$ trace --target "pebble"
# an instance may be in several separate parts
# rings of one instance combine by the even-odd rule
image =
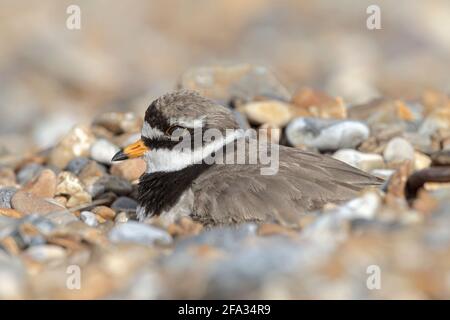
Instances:
[[[379,177],[385,180],[389,179],[395,172],[395,170],[393,169],[373,169],[375,170],[371,170],[370,173],[375,176]]]
[[[98,221],[95,213],[87,211],[83,211],[80,213],[80,217],[82,221],[86,224],[91,227],[95,227],[98,226]]]
[[[101,192],[107,192],[109,191],[114,193],[118,195],[127,195],[133,191],[132,186],[129,181],[123,178],[117,176],[109,175],[105,175],[97,180],[95,183],[95,187],[101,189]]]
[[[37,196],[45,198],[52,198],[55,196],[57,179],[56,174],[52,170],[48,169],[43,169],[37,177],[24,186],[23,190],[32,193]]]
[[[85,157],[89,155],[90,149],[92,145],[95,141],[95,138],[89,127],[81,125],[82,126],[76,126],[67,133],[57,145],[51,151],[49,157],[49,164],[53,165],[59,168],[63,168],[67,166],[70,161],[76,157],[84,156]]]
[[[310,88],[303,88],[295,93],[292,99],[292,103],[296,106],[295,113],[299,116],[308,116],[321,118],[344,119],[347,117],[347,110],[343,101],[342,98],[334,98],[322,92],[314,90]]]
[[[81,181],[86,185],[89,185],[94,183],[98,178],[103,176],[107,174],[107,170],[106,169],[103,165],[91,160],[87,165],[83,168],[78,176]]]
[[[130,112],[126,113],[110,112],[99,115],[94,121],[93,124],[98,126],[102,126],[111,132],[115,134],[129,133],[140,132],[143,124],[143,120],[135,114]]]
[[[0,187],[7,187],[11,186],[12,187],[16,185],[16,177],[14,172],[11,168],[5,167],[0,167]]]
[[[447,130],[450,128],[450,108],[436,108],[424,119],[421,125],[418,130],[418,133],[423,136],[429,136],[434,134],[442,129]]]
[[[107,140],[105,139],[98,139],[92,146],[90,150],[90,154],[91,158],[101,163],[106,164],[111,164],[111,160],[116,153],[121,149],[115,145]]]
[[[202,95],[215,100],[221,103],[228,104],[234,99],[245,102],[253,101],[257,97],[263,96],[273,98],[284,101],[289,101],[291,97],[289,92],[269,69],[263,66],[246,64],[237,64],[233,65],[221,65],[198,67],[192,68],[183,73],[179,81],[179,89],[188,89],[197,91]]]
[[[168,245],[172,243],[172,238],[167,232],[163,230],[150,225],[145,224],[132,221],[131,221],[117,225],[110,231],[109,236],[110,241],[117,243],[134,243],[146,245],[153,245],[155,244]]]
[[[106,206],[99,206],[92,209],[92,212],[106,220],[114,220],[115,216],[116,216],[116,212],[110,208]]]
[[[354,148],[360,144],[369,137],[370,130],[364,123],[350,120],[334,120],[314,118],[297,118],[290,122],[286,128],[286,136],[289,143],[294,146],[306,146],[316,148],[319,150],[334,150],[348,148]]]
[[[79,221],[77,217],[73,214],[66,210],[62,210],[58,211],[49,213],[43,216],[49,221],[55,225],[60,226],[64,226],[73,222],[75,222]]]
[[[27,192],[20,190],[13,195],[11,202],[12,208],[16,210],[25,214],[29,214],[36,213],[43,215],[48,213],[57,211],[66,210],[65,208],[59,205],[52,201],[48,200],[42,198]]]
[[[138,179],[145,172],[146,168],[146,164],[144,160],[140,158],[131,159],[112,164],[110,171],[112,175],[118,176],[123,178],[129,181],[134,181]]]
[[[135,200],[128,197],[123,197],[123,196],[116,199],[111,206],[111,208],[117,211],[134,212],[136,209],[138,204]]]
[[[375,169],[380,169],[384,168],[384,161],[382,156],[377,154],[371,153],[364,153],[351,149],[342,149],[337,151],[333,154],[333,158],[337,159],[362,170],[368,172]]]
[[[281,101],[269,100],[267,101],[257,101],[248,103],[243,106],[242,111],[248,118],[252,123],[259,124],[269,124],[278,127],[283,127],[293,118],[292,106]]]
[[[17,175],[17,179],[19,184],[24,185],[39,175],[39,174],[44,168],[41,164],[35,163],[30,163],[26,165],[21,169],[20,170]]]
[[[0,188],[0,208],[6,208],[10,209],[11,207],[11,200],[14,195],[17,191],[17,189],[13,187],[3,187],[5,188]]]
[[[413,146],[406,139],[399,137],[395,137],[389,141],[385,148],[383,152],[383,156],[386,162],[400,162],[406,160],[414,161],[415,156],[415,152]]]
[[[69,162],[64,170],[67,171],[68,171],[76,175],[79,175],[83,169],[84,168],[87,166],[90,161],[87,157],[76,157]]]
[[[23,215],[22,213],[17,211],[17,210],[6,208],[0,208],[0,216],[3,216],[18,219],[23,217]]]
[[[130,218],[127,212],[119,212],[121,213],[117,214],[114,221],[116,222],[114,223],[126,223]]]
[[[23,263],[20,259],[6,255],[5,253],[0,250],[0,299],[25,299],[27,294],[27,285],[26,278],[27,272]]]
[[[54,245],[45,244],[33,246],[29,248],[24,251],[24,255],[36,261],[46,263],[55,260],[60,260],[64,259],[67,255],[66,251],[62,247]]]
[[[67,171],[62,171],[58,176],[58,183],[56,189],[56,195],[60,195],[69,196],[66,206],[70,208],[77,206],[81,204],[88,203],[92,201],[91,195],[86,191],[84,186],[82,182],[72,173]]]
[[[414,166],[415,170],[420,170],[426,168],[430,166],[432,161],[430,157],[420,152],[417,151],[413,154],[415,154],[414,159]]]
[[[450,150],[441,150],[443,151],[439,151],[432,154],[431,155],[432,164],[436,166],[449,166],[450,164]]]

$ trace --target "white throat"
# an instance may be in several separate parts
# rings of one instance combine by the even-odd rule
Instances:
[[[193,151],[190,149],[176,149],[168,150],[170,149],[149,150],[144,156],[147,166],[146,173],[161,172],[172,172],[181,170],[191,165],[201,163],[205,158],[210,156],[214,152],[219,150],[229,143],[244,136],[243,131],[236,130],[231,133],[221,137],[203,146],[197,148]]]

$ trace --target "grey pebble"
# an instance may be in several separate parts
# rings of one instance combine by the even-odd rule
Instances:
[[[163,230],[150,225],[145,224],[132,221],[117,225],[110,231],[109,236],[110,241],[117,243],[135,243],[139,244],[148,245],[158,244],[167,245],[172,243],[172,237],[167,232]]]
[[[124,212],[135,211],[136,209],[138,204],[135,200],[128,197],[123,197],[123,196],[116,199],[111,206],[111,208],[117,211],[126,211]]]
[[[5,187],[0,189],[0,208],[6,208],[11,209],[11,200],[13,196],[17,191],[17,189],[13,187]]]
[[[23,185],[30,181],[40,173],[44,168],[42,165],[35,163],[31,163],[26,165],[18,172],[17,176],[17,180],[19,184]]]
[[[289,143],[294,146],[304,145],[310,147],[316,148],[321,151],[328,150],[336,150],[346,148],[354,148],[368,138],[370,134],[370,130],[367,125],[361,122],[352,120],[341,120],[310,118],[296,118],[287,125],[286,132],[286,136]]]
[[[80,217],[83,222],[87,225],[93,227],[99,226],[98,225],[98,221],[95,214],[91,212],[87,211],[83,211],[80,213]]]
[[[79,175],[82,169],[88,164],[90,160],[88,158],[84,157],[76,157],[69,162],[65,169],[67,171],[74,173],[75,175]]]

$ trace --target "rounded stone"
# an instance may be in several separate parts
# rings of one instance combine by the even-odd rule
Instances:
[[[76,157],[69,162],[65,169],[65,171],[68,171],[75,174],[75,175],[79,175],[83,168],[88,164],[90,160],[86,157]]]
[[[17,189],[13,187],[7,187],[3,188],[0,188],[0,208],[6,208],[11,209],[11,200],[14,195],[17,191]]]
[[[116,216],[116,212],[110,208],[106,206],[96,206],[92,211],[92,212],[106,220],[114,220],[115,216]]]
[[[21,212],[25,214],[38,213],[40,215],[63,210],[67,210],[65,208],[59,205],[54,202],[47,200],[27,192],[20,190],[13,195],[11,202],[13,209]]]
[[[83,222],[89,226],[94,227],[98,226],[98,221],[96,215],[92,212],[86,211],[82,211],[80,214],[80,218]]]
[[[145,224],[132,221],[128,221],[130,222],[122,223],[117,225],[110,231],[109,236],[110,241],[117,243],[135,243],[139,244],[148,245],[158,244],[167,245],[172,243],[172,237],[167,232],[163,230],[150,225]]]
[[[55,194],[56,190],[57,179],[56,175],[52,170],[48,169],[43,169],[39,175],[25,186],[23,190],[34,194],[40,197],[47,198],[53,198]]]
[[[395,137],[388,142],[383,152],[383,155],[386,162],[395,162],[407,160],[414,161],[415,157],[415,151],[412,145],[406,139],[399,137]]]
[[[107,140],[105,139],[98,139],[92,146],[90,150],[90,154],[91,158],[101,163],[107,164],[111,164],[111,160],[116,153],[121,149],[115,145]]]
[[[358,168],[364,171],[369,172],[375,169],[380,169],[384,168],[384,161],[382,156],[377,154],[369,153],[364,153],[351,149],[342,149],[337,151],[333,154],[333,158],[344,162],[350,165]]]
[[[127,212],[131,211],[135,211],[138,205],[138,204],[135,200],[128,197],[120,197],[116,199],[111,206],[111,208],[117,211],[123,211]]]
[[[334,120],[314,118],[297,118],[289,123],[286,129],[286,136],[289,143],[294,146],[304,146],[316,148],[321,151],[334,150],[348,148],[353,149],[367,139],[370,135],[370,131],[367,125],[359,121],[347,120]]]

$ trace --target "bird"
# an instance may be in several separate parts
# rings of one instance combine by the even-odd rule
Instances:
[[[112,161],[119,161],[142,156],[148,167],[139,180],[136,216],[141,221],[154,218],[162,219],[167,224],[172,223],[185,216],[205,226],[221,226],[234,225],[247,222],[262,223],[276,223],[286,226],[297,226],[302,215],[321,209],[327,203],[342,203],[358,196],[365,187],[379,187],[383,180],[331,157],[297,148],[268,143],[268,148],[278,156],[276,174],[262,174],[265,165],[261,163],[238,163],[231,161],[223,162],[224,157],[238,150],[238,145],[251,146],[259,139],[251,135],[242,134],[242,130],[230,109],[191,90],[179,90],[165,94],[153,101],[146,110],[140,140],[122,149],[113,156]],[[197,139],[212,131],[219,135],[213,139]],[[245,156],[246,161],[253,155],[250,150]],[[222,154],[222,161],[217,160],[216,154]]]

